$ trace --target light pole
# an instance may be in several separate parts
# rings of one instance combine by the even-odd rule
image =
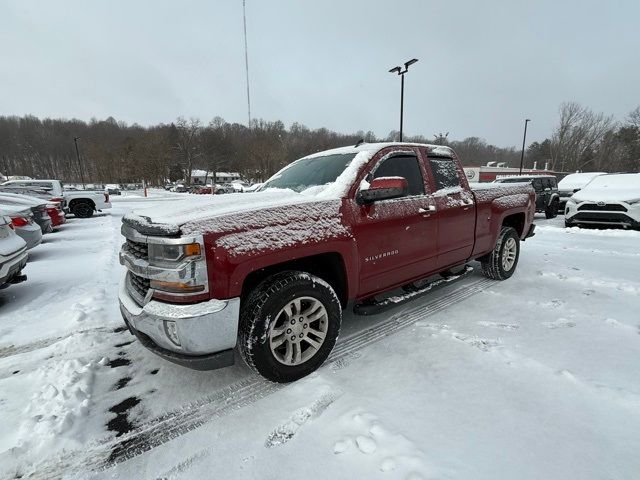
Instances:
[[[531,120],[526,118],[525,122],[523,139],[522,150],[521,155],[520,170],[519,174],[522,175],[523,165],[525,146],[527,130],[527,125]]]
[[[83,187],[83,191],[85,188],[85,183],[84,178],[82,165],[79,154],[78,145],[77,140],[81,137],[74,137],[75,148],[77,157],[77,162],[78,162],[81,179]]]
[[[400,124],[399,141],[402,142],[403,138],[403,114],[404,92],[404,76],[408,71],[409,66],[417,62],[419,60],[414,58],[404,63],[404,68],[400,66],[397,66],[389,70],[390,73],[397,73],[401,78],[401,91],[400,114]]]

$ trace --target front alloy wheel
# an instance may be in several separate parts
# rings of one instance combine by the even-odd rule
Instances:
[[[312,297],[302,296],[288,302],[280,311],[276,319],[271,325],[269,333],[269,343],[271,351],[275,359],[284,365],[299,365],[311,359],[320,349],[326,337],[328,328],[328,312],[320,301]]]
[[[239,350],[246,363],[259,374],[272,381],[284,383],[293,381],[309,374],[321,366],[331,352],[339,333],[342,317],[342,307],[332,287],[326,282],[318,277],[303,272],[287,271],[270,276],[258,285],[242,302],[239,332]]]

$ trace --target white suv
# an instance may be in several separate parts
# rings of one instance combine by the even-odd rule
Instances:
[[[610,174],[598,176],[567,200],[565,211],[565,225],[568,227],[583,224],[594,224],[620,226],[627,228],[640,228],[640,173],[630,173],[628,174]]]

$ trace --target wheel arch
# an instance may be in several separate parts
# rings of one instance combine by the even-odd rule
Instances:
[[[524,233],[525,219],[525,212],[521,212],[505,216],[502,221],[501,227],[511,227],[515,229],[521,239]]]
[[[77,204],[86,203],[93,207],[94,210],[96,210],[96,205],[94,201],[92,199],[88,198],[77,198],[79,199],[74,199],[70,200],[68,204],[68,208],[71,209]]]
[[[346,308],[349,295],[348,289],[346,265],[341,254],[336,252],[326,252],[279,263],[255,270],[247,275],[243,281],[241,298],[245,299],[256,286],[267,278],[275,274],[285,271],[298,271],[317,276],[329,284],[334,290],[340,301],[342,308]]]

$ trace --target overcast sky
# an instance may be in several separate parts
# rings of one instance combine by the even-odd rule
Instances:
[[[549,136],[557,120],[558,105],[571,99],[621,120],[640,103],[640,0],[617,1],[507,0],[463,1],[377,0],[247,0],[248,34],[252,116],[291,124],[294,120],[313,128],[325,127],[346,133],[371,130],[380,137],[398,128],[400,79],[386,71],[413,57],[420,59],[407,73],[405,93],[405,134],[432,135],[446,131],[453,140],[476,135],[500,146],[520,145],[524,118],[531,118],[527,143]],[[0,115],[30,115],[86,119],[111,117],[144,125],[170,122],[178,116],[197,117],[207,122],[217,115],[234,122],[247,123],[242,0],[194,1],[53,1],[3,0],[0,4]]]

